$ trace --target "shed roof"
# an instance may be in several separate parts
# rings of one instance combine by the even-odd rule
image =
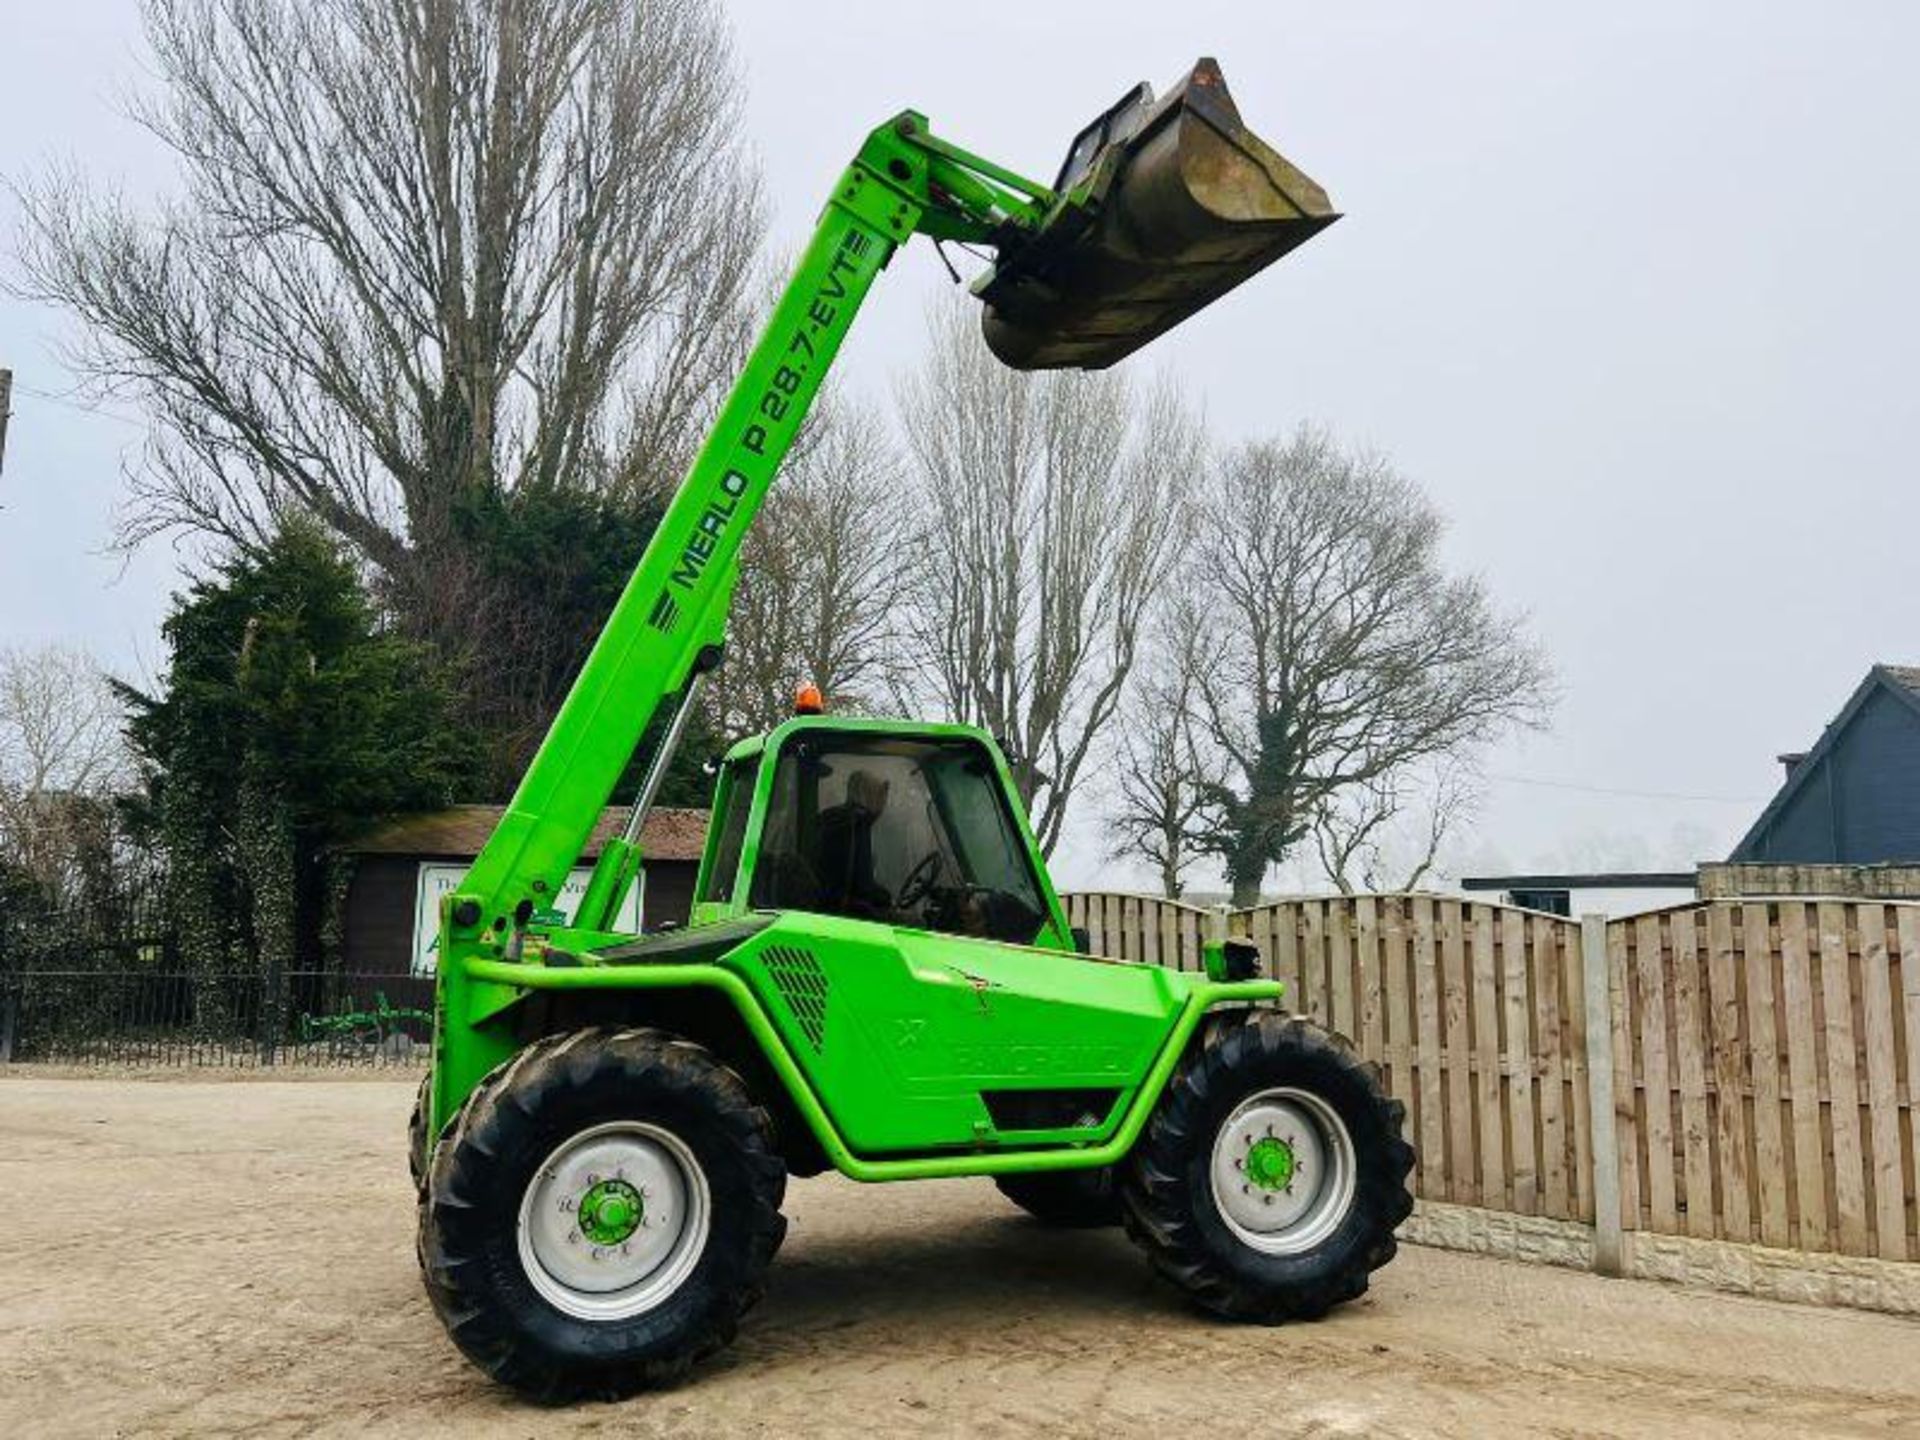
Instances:
[[[343,853],[361,855],[389,855],[425,858],[470,859],[476,856],[496,827],[506,807],[499,805],[463,804],[440,811],[397,817],[338,847]],[[701,858],[709,814],[705,809],[657,807],[648,814],[641,839],[643,853],[650,861],[697,862]],[[596,858],[606,841],[620,833],[629,814],[627,807],[609,807],[602,811],[581,858]]]

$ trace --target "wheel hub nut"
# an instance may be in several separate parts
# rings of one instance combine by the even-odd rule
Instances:
[[[639,1190],[625,1180],[617,1178],[597,1181],[583,1195],[577,1210],[577,1221],[580,1233],[596,1246],[608,1247],[622,1244],[638,1229],[644,1218],[644,1200]]]
[[[1261,1190],[1270,1191],[1285,1190],[1292,1182],[1296,1163],[1292,1147],[1285,1141],[1269,1135],[1260,1138],[1250,1148],[1245,1158],[1244,1171],[1250,1181]]]

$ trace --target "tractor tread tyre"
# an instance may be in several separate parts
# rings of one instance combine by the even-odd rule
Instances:
[[[1361,1059],[1347,1040],[1303,1019],[1261,1009],[1209,1027],[1170,1080],[1147,1127],[1121,1171],[1120,1192],[1127,1233],[1147,1254],[1154,1269],[1203,1309],[1231,1319],[1267,1324],[1315,1318],[1366,1293],[1370,1272],[1389,1262],[1396,1252],[1395,1229],[1412,1211],[1408,1181],[1415,1153],[1402,1137],[1405,1106],[1382,1092],[1377,1067]],[[1307,1090],[1332,1105],[1352,1141],[1356,1185],[1344,1216],[1318,1244],[1293,1254],[1269,1254],[1243,1241],[1225,1222],[1214,1199],[1211,1173],[1214,1138],[1239,1103],[1260,1091],[1283,1086]]]
[[[426,1113],[429,1103],[432,1074],[430,1069],[422,1078],[408,1123],[408,1155],[409,1171],[417,1197],[423,1193],[426,1179],[428,1146]]]
[[[1044,1225],[1059,1228],[1098,1228],[1122,1224],[1122,1212],[1114,1168],[1104,1168],[997,1176],[994,1183],[1003,1195]]]
[[[419,1253],[430,1300],[459,1350],[490,1377],[541,1403],[620,1396],[674,1382],[697,1362],[732,1342],[742,1315],[763,1295],[765,1273],[784,1236],[785,1168],[774,1145],[772,1123],[739,1076],[698,1045],[653,1029],[593,1029],[537,1040],[487,1076],[471,1094],[433,1154],[420,1210]],[[640,1118],[665,1127],[690,1149],[709,1187],[709,1229],[697,1261],[685,1279],[652,1308],[620,1319],[586,1320],[565,1313],[541,1296],[525,1272],[516,1239],[522,1198],[538,1167],[568,1138],[600,1123]]]

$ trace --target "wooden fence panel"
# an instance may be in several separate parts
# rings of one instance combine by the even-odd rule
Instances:
[[[1780,958],[1767,903],[1749,903],[1740,906],[1741,966],[1747,993],[1746,1021],[1752,1084],[1752,1161],[1760,1243],[1785,1248],[1792,1243],[1791,1177],[1787,1149],[1788,1120],[1783,1110],[1782,1072],[1783,1062],[1779,1036]]]
[[[1415,1053],[1414,1007],[1410,944],[1410,915],[1406,897],[1388,896],[1380,901],[1385,913],[1382,940],[1382,983],[1385,996],[1385,1024],[1388,1037],[1385,1058],[1390,1092],[1406,1106],[1406,1138],[1418,1142],[1417,1093],[1413,1066]]]
[[[1713,1115],[1713,1159],[1718,1171],[1718,1233],[1724,1238],[1746,1241],[1752,1238],[1749,1142],[1754,1123],[1750,1102],[1751,1089],[1746,1061],[1749,1044],[1742,1024],[1739,959],[1735,952],[1735,907],[1720,904],[1706,911],[1707,943],[1704,1060],[1711,1077],[1710,1103]]]
[[[1831,1133],[1831,1167],[1834,1205],[1842,1253],[1869,1254],[1858,1088],[1859,1066],[1855,1041],[1852,976],[1845,918],[1846,906],[1836,902],[1821,902],[1815,907],[1819,941],[1824,1044],[1828,1090],[1827,1123]]]
[[[1291,1009],[1304,1012],[1306,1004],[1302,988],[1302,964],[1300,956],[1300,917],[1295,909],[1276,907],[1267,910],[1254,912],[1261,920],[1266,936],[1255,938],[1258,944],[1263,937],[1262,953],[1270,965],[1272,977],[1286,985]]]
[[[1503,1108],[1499,1025],[1501,976],[1497,966],[1492,908],[1481,903],[1464,908],[1463,920],[1471,955],[1470,1018],[1472,1033],[1473,1094],[1477,1116],[1478,1187],[1483,1205],[1504,1209],[1513,1209],[1505,1152],[1506,1117]]]
[[[1489,928],[1497,922],[1499,942],[1500,1022],[1499,1045],[1505,1084],[1496,1079],[1496,1110],[1496,1124],[1505,1119],[1510,1207],[1518,1214],[1540,1214],[1539,1155],[1540,1138],[1535,1128],[1536,1084],[1544,1085],[1546,1031],[1534,1032],[1526,915],[1517,909],[1489,907]]]
[[[1911,1168],[1907,1178],[1908,1194],[1920,1211],[1920,1020],[1920,906],[1901,905],[1897,921],[1897,942],[1900,974],[1898,988],[1903,1000],[1904,1030],[1901,1055],[1904,1063],[1905,1128],[1910,1141]],[[1909,1231],[1909,1255],[1920,1261],[1920,1237]]]
[[[1636,1089],[1640,1160],[1645,1183],[1644,1227],[1670,1234],[1677,1233],[1678,1205],[1673,1118],[1673,1087],[1670,1064],[1668,983],[1662,923],[1657,915],[1641,916],[1630,928],[1633,965],[1630,974],[1638,1002],[1625,1027],[1638,1053]]]
[[[1421,1183],[1418,1193],[1427,1198],[1450,1200],[1447,1119],[1442,1080],[1443,1057],[1442,1040],[1441,983],[1438,960],[1439,950],[1432,897],[1416,896],[1413,900],[1413,943],[1412,964],[1415,992],[1418,1061],[1417,1068],[1421,1140],[1418,1149]]]
[[[1478,1204],[1480,1187],[1475,1157],[1468,982],[1463,906],[1457,901],[1443,900],[1436,903],[1442,966],[1441,990],[1444,1037],[1444,1065],[1441,1076],[1445,1093],[1452,1198],[1460,1203]]]
[[[1673,975],[1675,1072],[1680,1094],[1680,1148],[1686,1233],[1697,1238],[1713,1238],[1715,1231],[1713,1168],[1714,1156],[1709,1117],[1706,1062],[1709,1051],[1703,1000],[1696,911],[1688,910],[1669,916],[1670,948]]]
[[[1290,1007],[1343,1032],[1380,1065],[1387,1091],[1407,1106],[1406,1134],[1417,1146],[1416,1193],[1424,1197],[1592,1222],[1595,1164],[1615,1167],[1624,1226],[1638,1230],[1900,1260],[1920,1260],[1920,904],[1797,899],[1713,901],[1609,922],[1603,952],[1612,1032],[1589,1034],[1580,928],[1562,918],[1427,894],[1290,900],[1232,914],[1229,924],[1259,947],[1267,972],[1287,982]],[[1200,945],[1218,919],[1196,908],[1146,897],[1068,895],[1069,917],[1092,932],[1098,952],[1198,968]],[[1593,1156],[1586,1061],[1597,1044],[1614,1052],[1617,1155]]]
[[[1389,1062],[1385,1033],[1385,1003],[1378,901],[1373,895],[1358,896],[1355,905],[1355,959],[1358,1017],[1355,1036],[1364,1053],[1384,1066]]]
[[[1536,1174],[1541,1193],[1542,1213],[1560,1219],[1578,1218],[1578,1197],[1569,1181],[1570,1169],[1577,1170],[1577,1160],[1569,1164],[1569,1130],[1566,1124],[1569,1026],[1563,1023],[1563,969],[1557,925],[1542,915],[1510,915],[1505,917],[1515,954],[1524,943],[1524,957],[1520,961],[1531,981],[1534,1062],[1540,1075],[1537,1104],[1539,1144]],[[1573,1102],[1584,1113],[1584,1086]]]
[[[1198,971],[1202,969],[1201,954],[1202,935],[1199,913],[1185,909],[1180,916],[1180,924],[1183,967]]]
[[[1800,1249],[1823,1250],[1829,1249],[1825,1148],[1822,1136],[1821,1102],[1812,971],[1812,953],[1809,947],[1806,907],[1796,901],[1780,905],[1779,936],[1785,1015],[1784,1046],[1788,1063],[1788,1093],[1792,1124],[1791,1133],[1795,1242]]]
[[[1304,1006],[1301,1010],[1319,1024],[1333,1028],[1333,994],[1329,956],[1331,937],[1328,931],[1330,906],[1324,901],[1306,901],[1291,907],[1274,907],[1273,922],[1276,926],[1284,923],[1289,908],[1298,917],[1299,949]]]
[[[1207,934],[1211,914],[1197,907],[1152,896],[1102,892],[1068,892],[1062,896],[1070,925],[1087,930],[1091,953],[1105,957],[1162,965],[1195,973],[1202,969],[1201,945]]]
[[[1714,902],[1613,923],[1609,945],[1625,954],[1627,1009],[1616,1016],[1621,1074],[1636,1076],[1635,1136],[1621,1139],[1623,1191],[1631,1189],[1636,1166],[1643,1184],[1626,1210],[1631,1224],[1666,1233],[1899,1260],[1919,1258],[1920,1159],[1914,1158],[1914,997],[1906,937],[1920,941],[1920,906],[1785,898],[1778,901]]]
[[[1594,1223],[1596,1219],[1593,1132],[1589,1100],[1589,1046],[1596,1042],[1590,1039],[1585,1000],[1587,959],[1582,948],[1580,929],[1572,925],[1539,917],[1529,923],[1549,931],[1547,954],[1556,944],[1560,955],[1560,1033],[1564,1038],[1565,1072],[1562,1099],[1563,1116],[1570,1115],[1573,1135],[1572,1168],[1569,1174],[1569,1189],[1577,1202],[1574,1214],[1568,1217]],[[1601,1035],[1596,1043],[1609,1044],[1609,1038]]]
[[[1590,1046],[1611,1048],[1615,1091],[1617,1154],[1610,1157],[1595,1152],[1592,1162],[1597,1166],[1612,1161],[1618,1168],[1622,1227],[1629,1229],[1642,1229],[1643,1166],[1640,1139],[1642,1129],[1636,1050],[1634,1039],[1634,990],[1628,952],[1632,926],[1616,922],[1606,926],[1606,960],[1611,1034],[1588,1036]]]
[[[1907,1258],[1906,1209],[1897,1077],[1898,1065],[1894,1017],[1896,1012],[1884,906],[1860,905],[1859,910],[1860,965],[1865,1079],[1868,1097],[1871,1161],[1866,1175],[1871,1189],[1875,1255],[1900,1261]]]

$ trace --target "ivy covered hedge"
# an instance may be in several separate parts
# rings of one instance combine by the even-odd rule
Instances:
[[[128,805],[134,831],[163,856],[183,964],[202,974],[320,969],[330,903],[326,848],[382,816],[448,805],[468,783],[477,747],[430,652],[390,632],[371,604],[349,559],[316,528],[294,523],[262,551],[228,560],[179,596],[163,630],[170,662],[156,694],[121,687],[130,712],[129,738],[143,768],[143,789]]]

